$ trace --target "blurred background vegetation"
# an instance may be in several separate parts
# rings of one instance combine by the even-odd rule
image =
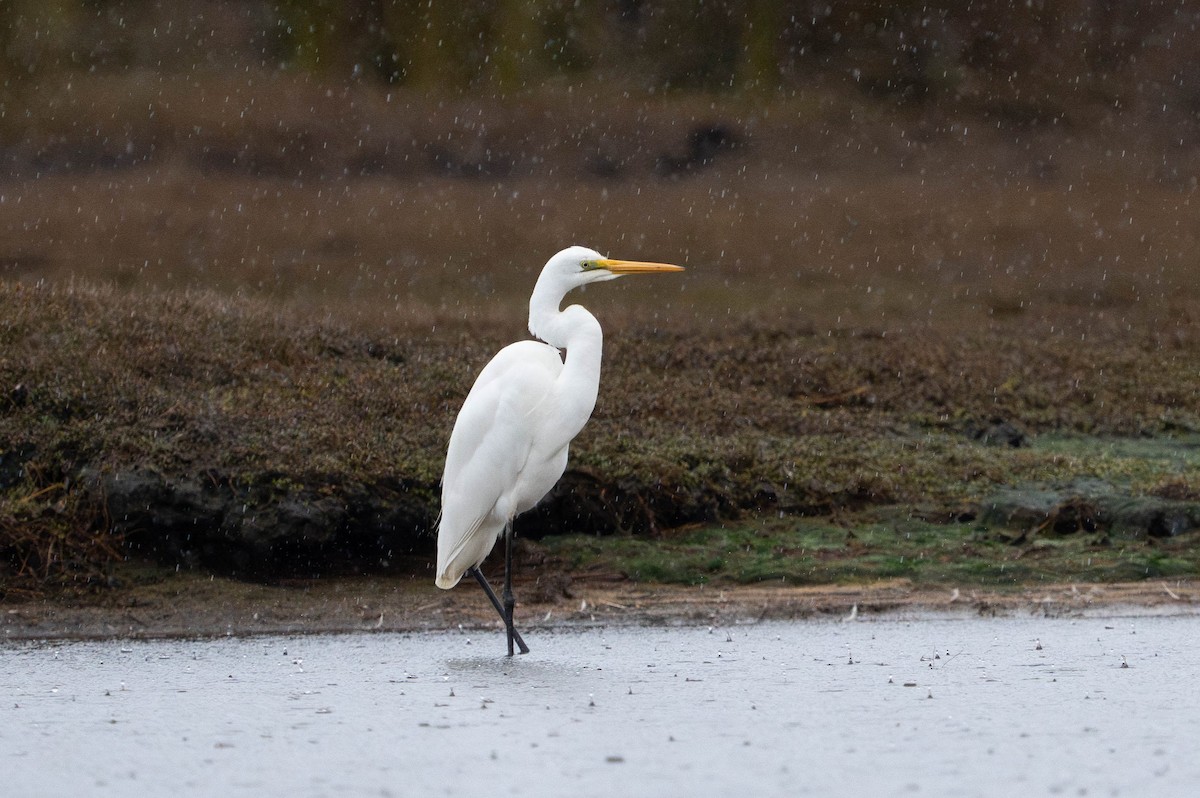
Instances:
[[[1200,12],[1192,0],[976,0],[972,2],[777,0],[492,0],[470,3],[393,0],[6,0],[0,7],[0,138],[10,168],[31,160],[47,166],[118,165],[150,159],[165,145],[164,137],[189,135],[187,130],[171,130],[169,79],[173,77],[254,76],[280,71],[336,87],[387,86],[421,90],[426,96],[503,98],[551,86],[618,86],[627,96],[690,91],[769,102],[830,80],[892,104],[939,104],[1016,125],[1093,122],[1096,106],[1136,113],[1142,119],[1173,126],[1176,146],[1191,144],[1200,114]],[[124,103],[89,83],[107,76],[135,77]],[[60,94],[82,88],[97,93],[91,114]]]
[[[738,312],[773,302],[813,313],[860,303],[867,289],[904,272],[904,285],[934,285],[901,302],[921,309],[942,296],[948,266],[987,282],[966,293],[998,292],[997,307],[1023,309],[1029,299],[1006,282],[1016,271],[1049,270],[1066,293],[1172,297],[1194,239],[1186,232],[1200,161],[1200,4],[1189,0],[978,0],[971,2],[776,0],[493,0],[473,3],[385,0],[5,0],[0,6],[0,178],[10,184],[0,202],[0,275],[25,280],[81,276],[128,287],[213,287],[367,307],[379,299],[445,304],[470,269],[472,303],[487,294],[518,308],[533,269],[562,244],[578,241],[629,255],[704,264],[704,274],[688,274],[689,295]],[[749,300],[727,286],[751,285],[781,264],[798,280]],[[1133,284],[1093,284],[1117,256]],[[1147,262],[1147,239],[1164,255]]]
[[[1098,97],[1115,102],[1128,89],[1195,103],[1199,92],[1197,10],[1189,0],[976,0],[968,3],[913,0],[692,0],[489,0],[467,3],[396,0],[7,0],[0,8],[4,79],[9,90],[59,71],[176,70],[298,68],[337,80],[365,80],[449,90],[513,91],[565,76],[594,80],[625,79],[645,89],[774,90],[795,85],[822,71],[850,77],[867,91],[919,102],[950,97],[961,99],[982,88],[1031,115],[1051,114],[1071,97]]]
[[[573,453],[601,494],[625,473],[627,494],[689,496],[700,473],[723,506],[820,508],[945,494],[1015,483],[1028,471],[1021,447],[1000,468],[954,465],[955,452],[998,423],[1036,434],[1195,434],[1200,242],[1200,0],[879,0],[488,0],[0,0],[0,390],[0,551],[20,574],[65,561],[42,543],[78,539],[81,552],[114,527],[95,477],[140,469],[202,483],[242,506],[257,489],[264,508],[325,506],[323,497],[375,490],[380,507],[394,507],[395,479],[416,486],[416,517],[433,518],[441,450],[466,387],[495,348],[524,334],[524,307],[537,270],[556,249],[577,242],[623,257],[684,263],[689,270],[671,281],[623,282],[586,294],[613,346],[595,416]],[[427,550],[422,524],[394,522],[395,550]],[[1050,452],[1058,476],[1095,475],[1094,457],[1065,461]],[[1191,462],[1167,486],[1182,499],[1199,496]],[[913,452],[904,436],[947,442]],[[791,484],[795,501],[754,484]],[[667,507],[664,527],[689,517]],[[948,503],[930,516],[959,517]]]

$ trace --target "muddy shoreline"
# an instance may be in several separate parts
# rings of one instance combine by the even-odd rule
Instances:
[[[136,639],[295,634],[433,631],[459,628],[500,635],[501,627],[481,593],[472,584],[441,592],[426,580],[411,578],[343,578],[271,586],[185,573],[159,583],[120,590],[80,600],[38,600],[4,605],[0,633],[4,640]],[[927,615],[1068,617],[1200,613],[1200,585],[1193,580],[1157,580],[1125,583],[1016,585],[1006,590],[975,587],[916,587],[906,579],[858,585],[684,587],[585,580],[573,582],[569,597],[523,602],[519,596],[539,593],[533,580],[517,582],[517,618],[522,627],[531,630],[602,625],[701,625],[726,626],[770,620],[923,616]]]

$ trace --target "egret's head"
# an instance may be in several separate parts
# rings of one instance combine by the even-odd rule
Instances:
[[[550,259],[542,270],[530,299],[530,314],[529,329],[534,335],[555,346],[566,347],[573,331],[579,329],[579,322],[589,320],[599,336],[599,323],[580,306],[571,306],[560,313],[560,304],[567,293],[590,283],[609,280],[628,274],[683,271],[682,267],[668,264],[617,260],[605,257],[595,250],[579,246],[573,246],[559,252]]]
[[[607,258],[595,250],[580,246],[573,246],[559,252],[549,260],[543,270],[542,279],[549,278],[561,283],[569,289],[591,283],[614,279],[629,274],[683,271],[683,267],[670,264],[620,260]]]

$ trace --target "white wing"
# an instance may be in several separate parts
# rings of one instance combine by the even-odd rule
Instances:
[[[554,396],[554,384],[564,365],[556,348],[533,341],[522,341],[502,349],[480,374],[465,401],[451,435],[443,478],[442,511],[438,534],[437,586],[451,588],[467,569],[482,563],[503,531],[506,523],[523,508],[522,493],[530,490],[524,472],[539,442],[540,427],[546,424],[545,403]],[[538,501],[562,473],[562,466],[544,489],[532,502]]]

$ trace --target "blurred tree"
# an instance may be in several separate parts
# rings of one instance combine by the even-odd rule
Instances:
[[[498,0],[492,16],[488,46],[489,74],[493,87],[503,92],[527,87],[532,80],[542,75],[541,67],[546,55],[546,39],[540,25],[541,2],[537,0]]]
[[[543,4],[539,10],[543,43],[543,59],[550,71],[556,73],[582,73],[595,67],[597,62],[597,55],[605,38],[605,30],[618,28],[616,21],[611,18],[607,5],[603,3],[578,3],[573,0],[543,0]]]
[[[668,2],[662,0],[656,3],[645,2],[639,16],[646,30],[645,43],[657,73],[655,82],[666,88],[704,89],[708,90],[729,89],[734,83],[736,70],[742,48],[740,25],[735,2],[715,0],[694,2]]]
[[[30,108],[36,101],[38,81],[50,74],[68,67],[73,61],[75,35],[82,9],[78,0],[0,0],[0,140],[7,140],[22,127],[30,116]]]
[[[484,58],[480,44],[484,38],[482,9],[478,5],[443,2],[436,0],[381,0],[379,23],[384,44],[383,73],[388,80],[422,88],[438,88],[461,90],[469,87],[478,75]]]
[[[354,73],[360,69],[367,56],[367,40],[370,34],[370,22],[375,15],[373,0],[277,0],[277,12],[291,60],[302,68],[314,72],[339,72]]]
[[[737,64],[736,83],[738,89],[752,91],[765,91],[775,89],[778,85],[781,72],[780,47],[788,4],[779,0],[744,0],[745,6],[739,25],[741,32],[741,50]]]
[[[905,102],[950,101],[1026,123],[1059,118],[1073,102],[1130,102],[1145,86],[1155,84],[1159,103],[1197,104],[1194,40],[1200,13],[1194,0],[970,0],[654,0],[325,0],[0,0],[0,100],[11,117],[20,85],[66,70],[107,71],[132,67],[170,70],[289,64],[328,79],[346,79],[370,71],[389,82],[435,91],[479,90],[506,93],[566,72],[580,80],[615,81],[655,89],[755,92],[804,83],[816,74],[840,76],[870,94]]]
[[[75,37],[82,13],[82,3],[78,0],[1,0],[0,5],[0,43],[4,51],[0,55],[0,65],[6,79],[20,79],[68,66],[72,63]]]

